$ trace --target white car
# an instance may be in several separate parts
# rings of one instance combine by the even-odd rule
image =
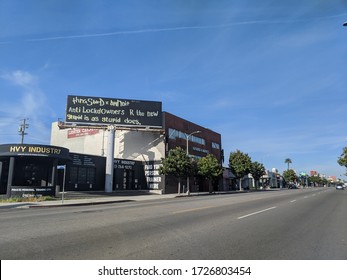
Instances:
[[[337,185],[336,188],[336,190],[344,190],[344,186],[342,185]]]

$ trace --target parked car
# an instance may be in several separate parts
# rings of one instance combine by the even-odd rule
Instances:
[[[344,190],[344,186],[342,185],[336,185],[336,190]]]

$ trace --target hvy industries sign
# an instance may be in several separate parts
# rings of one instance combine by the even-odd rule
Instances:
[[[68,95],[67,99],[66,118],[66,122],[90,124],[100,124],[122,126],[133,126],[156,127],[162,127],[162,102],[132,100],[96,97],[92,97]]]

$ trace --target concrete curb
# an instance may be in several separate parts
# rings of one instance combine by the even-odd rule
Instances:
[[[74,206],[72,207],[79,206],[87,206],[103,204],[113,204],[118,203],[133,202],[137,200],[116,200],[114,201],[99,201],[87,202],[83,202],[79,203],[79,202],[72,203],[68,203],[54,204],[50,205],[46,204],[38,205],[40,204],[30,205],[25,208],[44,208],[63,207],[67,207]]]

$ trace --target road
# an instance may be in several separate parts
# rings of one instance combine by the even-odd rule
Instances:
[[[189,197],[91,206],[15,209],[3,209],[0,214],[0,259],[89,259],[93,260],[116,259],[168,259],[211,259],[264,260],[347,259],[347,191],[338,191],[332,188],[304,189]]]

